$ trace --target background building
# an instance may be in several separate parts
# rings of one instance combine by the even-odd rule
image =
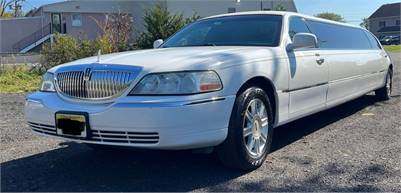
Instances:
[[[384,36],[392,35],[399,36],[400,34],[400,17],[401,3],[396,3],[392,4],[387,4],[383,5],[377,10],[369,17],[369,30],[378,37],[380,38]]]
[[[101,0],[72,0],[63,2],[45,5],[28,13],[27,17],[23,18],[0,20],[1,40],[0,53],[11,52],[27,52],[36,48],[51,37],[51,33],[61,33],[70,35],[78,39],[95,39],[101,31],[98,24],[106,19],[107,14],[121,12],[130,14],[133,18],[134,28],[134,36],[143,31],[143,16],[145,11],[153,6],[158,2],[165,3],[171,13],[181,13],[186,17],[192,16],[195,13],[202,17],[226,13],[246,11],[282,9],[288,11],[297,12],[295,4],[293,0],[199,0],[132,0],[134,1],[120,0],[109,1]]]

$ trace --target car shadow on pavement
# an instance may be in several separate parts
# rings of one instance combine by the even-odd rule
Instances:
[[[133,150],[118,150],[110,152],[99,152],[80,144],[67,142],[60,144],[60,148],[7,162],[1,164],[1,191],[14,191],[69,192],[122,191],[188,191],[203,188],[208,189],[218,185],[217,192],[226,190],[221,185],[242,176],[248,173],[223,167],[213,155],[195,154],[188,151],[155,151]],[[282,148],[330,124],[340,120],[357,112],[366,107],[375,103],[374,97],[369,95],[319,114],[310,116],[278,128],[274,137],[273,151],[278,151]],[[290,191],[294,188],[284,189],[273,186],[271,190]],[[336,191],[335,185],[330,191]],[[260,191],[266,190],[262,185]]]
[[[356,113],[366,107],[371,105],[378,104],[376,99],[374,95],[366,95],[362,97],[328,110],[306,117],[287,124],[279,127],[275,129],[274,137],[272,147],[272,151],[278,150],[285,146],[294,142],[324,127]]]

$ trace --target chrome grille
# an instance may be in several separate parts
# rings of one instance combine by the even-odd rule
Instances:
[[[159,134],[155,132],[139,132],[117,131],[110,131],[96,130],[92,130],[92,139],[95,141],[107,142],[120,143],[128,143],[133,144],[137,143],[146,144],[154,144],[159,142]]]
[[[118,95],[122,93],[130,84],[134,80],[136,76],[133,72],[125,71],[94,70],[92,71],[84,70],[82,71],[69,71],[65,72],[57,73],[57,79],[56,79],[58,90],[64,95],[75,98],[84,99],[105,99],[113,97]]]
[[[141,132],[121,131],[117,131],[95,130],[90,130],[91,136],[83,141],[87,141],[104,142],[118,144],[155,144],[159,143],[160,138],[159,133],[155,132]],[[56,126],[52,125],[48,125],[39,123],[28,122],[28,124],[32,130],[38,133],[49,135],[57,136]],[[70,138],[67,136],[61,136],[59,137]]]
[[[44,124],[35,123],[31,122],[28,122],[28,124],[32,129],[34,131],[39,133],[52,135],[56,135],[56,130],[55,126],[48,125]]]

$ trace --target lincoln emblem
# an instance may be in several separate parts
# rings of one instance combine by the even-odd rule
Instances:
[[[91,72],[91,68],[86,68],[83,79],[85,81],[89,81],[90,80]]]

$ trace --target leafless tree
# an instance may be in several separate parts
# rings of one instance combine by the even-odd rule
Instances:
[[[0,0],[0,17],[3,17],[5,15],[7,7],[14,11],[14,17],[20,16],[22,8],[22,2],[26,1],[24,0]]]
[[[106,15],[106,19],[103,21],[97,21],[95,18],[95,21],[101,30],[102,32],[101,36],[109,41],[113,46],[113,50],[114,52],[126,50],[130,40],[132,38],[133,26],[133,17],[130,15],[126,13],[118,12],[119,13],[110,14]]]

